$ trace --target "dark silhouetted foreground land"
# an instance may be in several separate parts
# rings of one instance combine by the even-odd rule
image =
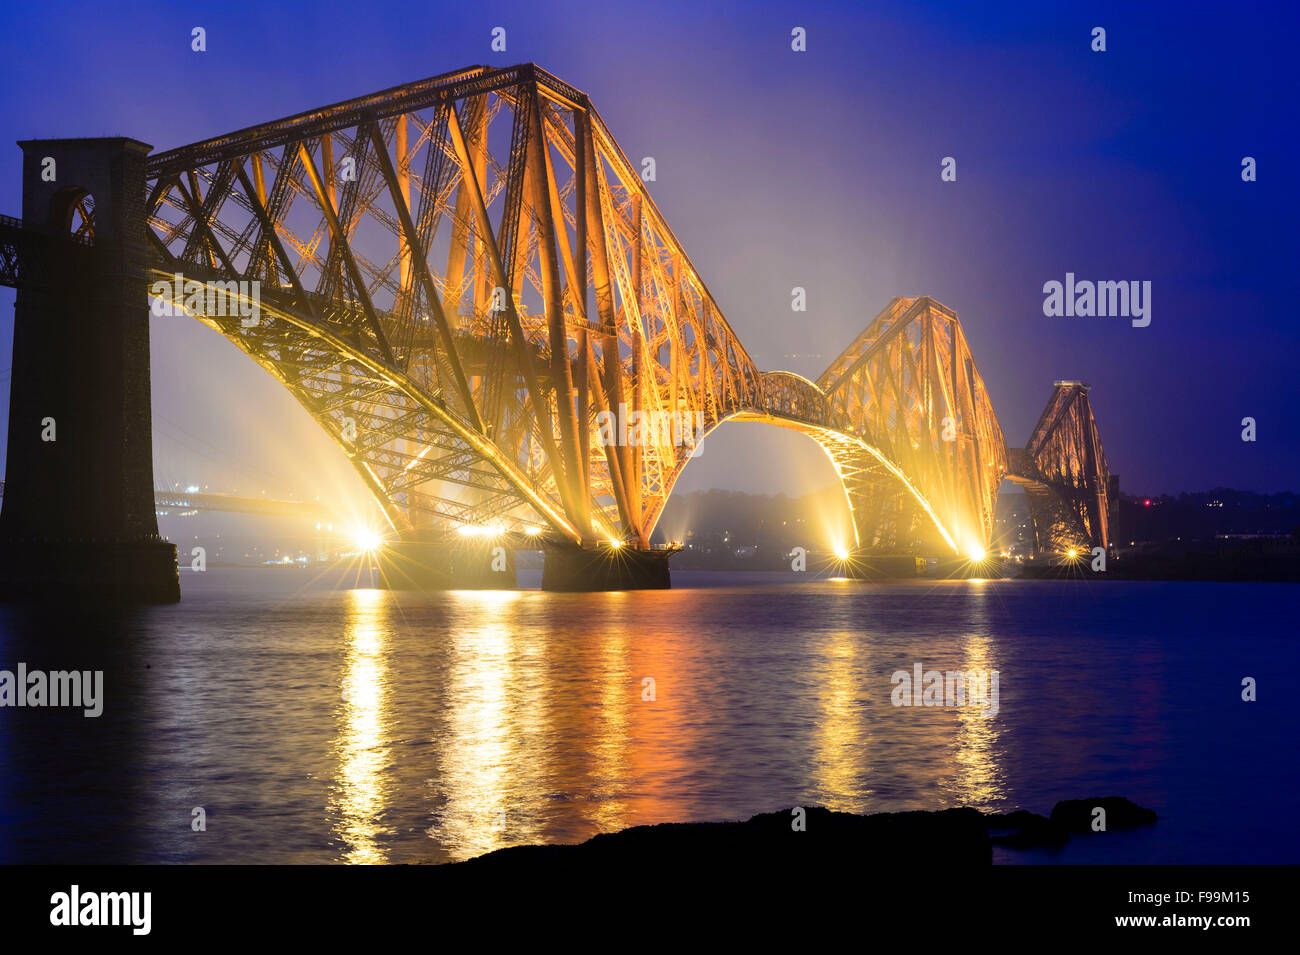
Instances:
[[[1048,818],[1023,810],[1005,814],[986,814],[972,808],[858,815],[815,807],[806,808],[803,830],[795,829],[796,809],[776,811],[736,822],[678,823],[634,827],[614,833],[600,834],[578,845],[536,845],[505,848],[448,867],[467,874],[526,874],[549,878],[569,873],[626,869],[690,872],[701,869],[742,873],[825,866],[851,867],[916,866],[941,861],[944,867],[991,865],[994,844],[1020,848],[1063,844],[1074,834],[1091,834],[1096,808],[1104,809],[1107,832],[1155,823],[1156,812],[1114,796],[1058,802]]]

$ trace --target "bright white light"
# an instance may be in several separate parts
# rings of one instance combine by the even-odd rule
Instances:
[[[618,548],[622,547],[624,542],[621,540],[616,540],[610,539],[609,543],[611,547]]]
[[[198,486],[194,485],[191,485],[186,488],[187,493],[196,493],[200,490]]]
[[[987,554],[983,548],[976,545],[977,546],[972,546],[968,552],[968,556],[972,562],[981,562],[986,558]]]
[[[383,540],[380,535],[372,531],[366,529],[362,529],[354,532],[354,541],[359,550],[366,552],[372,552],[380,549],[383,544]]]
[[[837,558],[842,561],[845,561],[849,559],[850,555],[847,549],[838,545],[834,547],[834,553]]]
[[[525,533],[529,536],[535,536],[541,533],[541,527],[531,526],[526,529]]]
[[[456,529],[458,534],[465,537],[492,537],[503,533],[502,527],[494,526],[463,525]]]

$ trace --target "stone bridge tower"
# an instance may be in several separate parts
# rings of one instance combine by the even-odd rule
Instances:
[[[145,163],[151,146],[128,138],[23,140],[22,277],[17,289],[5,490],[0,520],[0,598],[83,599],[116,603],[171,602],[179,599],[176,547],[159,537],[153,493],[149,326],[146,278]]]

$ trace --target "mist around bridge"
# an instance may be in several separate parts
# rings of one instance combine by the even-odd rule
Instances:
[[[1048,940],[1174,927],[1231,935],[1283,924],[1284,872],[1300,858],[1292,700],[1300,524],[1294,287],[1298,202],[1291,6],[898,3],[390,4],[77,5],[55,2],[0,10],[0,128],[0,387],[0,915],[8,938],[333,942],[524,929],[532,941],[609,917],[618,940],[799,933],[801,948],[830,948],[847,935]]]

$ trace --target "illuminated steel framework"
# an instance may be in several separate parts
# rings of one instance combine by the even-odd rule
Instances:
[[[789,372],[760,373],[587,96],[532,65],[469,68],[158,154],[148,161],[149,280],[171,286],[177,273],[210,289],[239,294],[238,282],[258,281],[261,313],[251,326],[238,314],[211,314],[204,295],[173,302],[225,336],[277,378],[344,449],[399,535],[434,535],[483,526],[581,544],[617,539],[644,548],[692,449],[659,430],[641,445],[602,443],[599,412],[632,411],[702,423],[701,435],[727,420],[762,421],[806,432],[826,450],[844,484],[859,549],[902,552],[934,544],[953,551],[989,543],[997,488],[1008,469],[1007,447],[955,313],[928,298],[897,298],[814,383]],[[1062,440],[1087,402],[1066,422],[1058,415],[1030,441],[1025,478],[1044,501],[1065,490],[1068,532],[1108,544],[1103,503],[1092,502],[1101,447],[1091,426],[1092,470],[1079,469],[1076,445]]]
[[[1089,386],[1083,382],[1059,381],[1024,450],[1010,452],[1014,467],[1007,477],[1023,486],[1028,497],[1036,552],[1044,553],[1084,552],[1097,545],[1109,550],[1117,498],[1089,401]]]

